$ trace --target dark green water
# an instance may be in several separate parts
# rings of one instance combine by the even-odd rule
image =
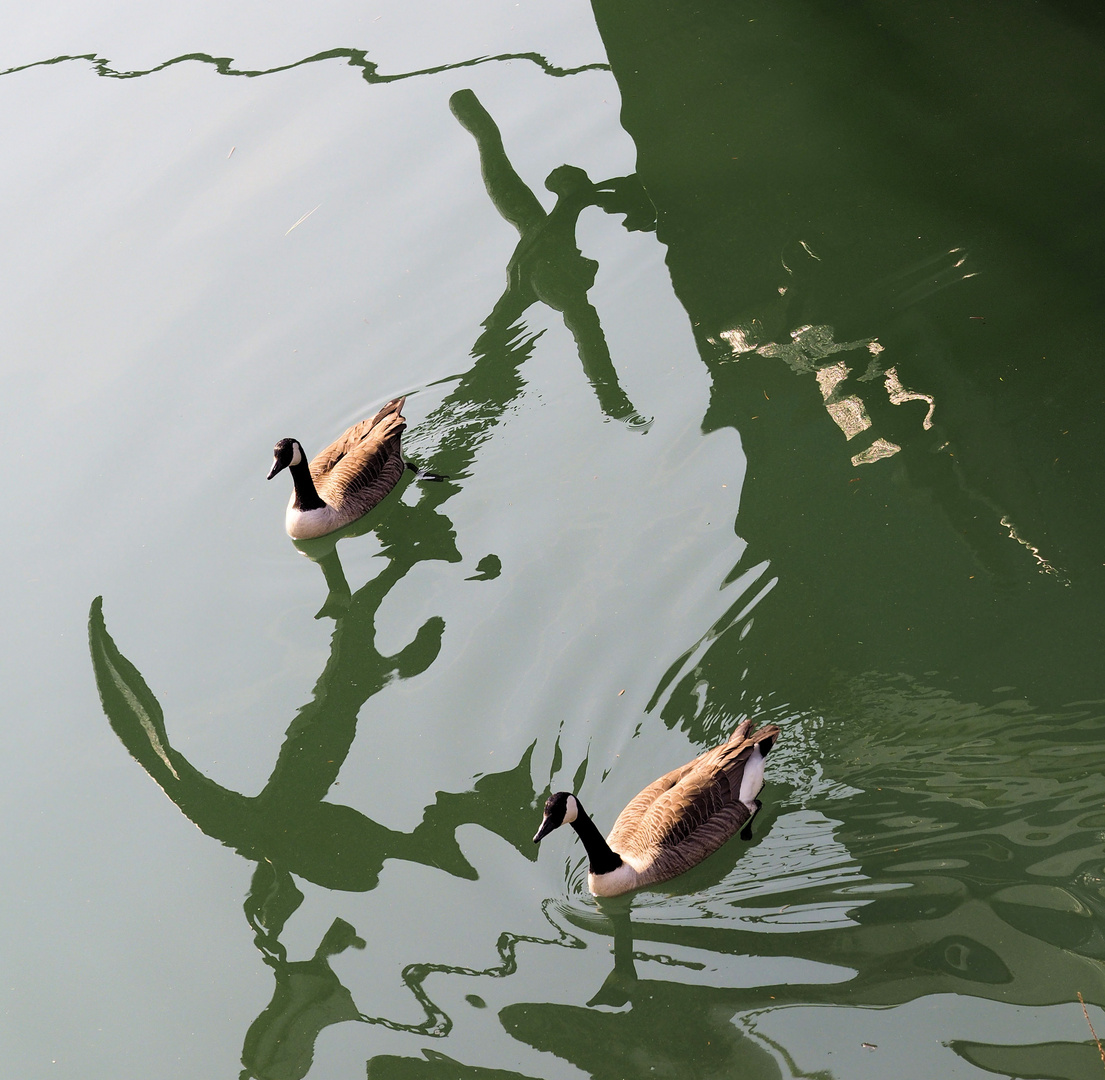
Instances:
[[[175,23],[126,5],[21,15],[0,55],[7,257],[0,272],[8,446],[4,899],[0,906],[0,1052],[12,1077],[327,1078],[1041,1077],[1080,1080],[1104,1068],[1086,1018],[1105,1034],[1105,716],[1101,293],[1105,272],[1104,23],[1070,4],[989,4],[482,4],[470,13],[430,6],[197,8]],[[574,788],[603,827],[646,782],[716,742],[750,714],[781,725],[753,843],[735,842],[669,887],[601,908],[586,893],[583,851],[566,830],[531,844],[548,791]],[[394,395],[407,394],[407,453],[449,481],[402,486],[345,536],[293,547],[281,530],[287,478],[264,482],[274,440],[294,434],[311,452]]]

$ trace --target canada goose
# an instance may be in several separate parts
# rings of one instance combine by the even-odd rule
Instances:
[[[400,437],[407,423],[401,413],[406,397],[390,401],[373,417],[356,424],[314,458],[308,466],[301,444],[293,438],[281,439],[274,448],[274,462],[267,478],[271,479],[285,468],[290,468],[294,487],[286,513],[286,531],[293,539],[307,539],[323,536],[355,521],[375,506],[394,488],[406,467],[414,470],[420,480],[442,480],[446,478],[425,472],[403,459]]]
[[[739,724],[730,739],[653,782],[635,797],[619,815],[606,841],[573,793],[554,793],[545,804],[543,821],[534,839],[535,844],[563,823],[571,824],[583,843],[589,858],[588,886],[592,895],[609,897],[673,878],[702,862],[744,826],[741,839],[751,840],[751,821],[761,806],[756,797],[762,788],[765,758],[780,733],[776,725],[767,725],[751,733],[751,718]]]

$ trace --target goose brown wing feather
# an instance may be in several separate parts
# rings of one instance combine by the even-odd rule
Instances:
[[[397,440],[392,445],[383,447],[380,453],[369,459],[360,467],[351,461],[352,455],[342,460],[324,484],[317,485],[324,499],[338,511],[350,506],[355,512],[354,517],[360,516],[376,505],[396,486],[405,468]]]
[[[636,796],[618,818],[607,840],[613,851],[650,863],[649,880],[663,880],[693,866],[724,844],[747,822],[751,811],[738,799],[744,768],[756,743],[778,737],[776,725],[766,725],[749,737],[750,722],[742,723],[729,741],[704,753],[698,758],[658,779]]]
[[[362,421],[348,429],[345,433],[316,455],[310,463],[310,472],[316,483],[332,471],[343,458],[359,447],[369,434],[389,416],[396,416],[405,427],[405,420],[400,413],[405,402],[404,397],[390,401],[373,417]]]
[[[660,793],[639,819],[631,823],[627,821],[621,835],[615,837],[613,831],[608,842],[613,850],[644,858],[662,851],[680,847],[727,808],[739,803],[736,796],[739,792],[739,775],[734,786],[725,772],[692,770],[668,790]],[[751,751],[750,745],[741,752],[741,770]],[[697,764],[701,766],[708,764],[700,760]]]
[[[357,424],[338,440],[319,454],[311,463],[311,473],[320,494],[330,505],[339,511],[345,503],[354,502],[362,514],[386,496],[400,479],[404,469],[400,439],[406,424],[400,410],[405,399],[397,399],[386,406],[373,418]]]

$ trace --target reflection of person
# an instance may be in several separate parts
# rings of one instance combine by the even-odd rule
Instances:
[[[583,256],[576,245],[575,230],[579,215],[587,206],[598,206],[611,213],[624,213],[627,229],[654,228],[654,210],[635,176],[621,177],[593,184],[584,170],[565,164],[550,172],[545,186],[558,197],[553,210],[547,213],[515,171],[505,153],[498,127],[471,90],[460,90],[449,101],[457,120],[476,138],[486,189],[497,210],[521,235],[507,266],[507,287],[484,324],[489,334],[503,334],[529,306],[539,301],[561,313],[576,342],[583,367],[605,414],[636,426],[648,426],[620,386],[598,316],[586,295],[595,281],[599,263]]]

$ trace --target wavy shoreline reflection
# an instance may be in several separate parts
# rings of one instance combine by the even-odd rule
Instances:
[[[36,68],[83,60],[90,65],[97,76],[114,79],[132,79],[154,74],[181,63],[196,62],[212,67],[218,75],[252,78],[288,71],[305,65],[331,60],[346,60],[347,66],[359,68],[366,83],[381,84],[487,64],[519,60],[533,63],[547,75],[559,78],[596,70],[609,71],[609,64],[597,62],[570,68],[557,67],[535,52],[507,53],[477,57],[462,61],[399,73],[387,74],[381,73],[376,63],[368,59],[366,50],[350,48],[333,48],[286,64],[260,69],[236,68],[232,57],[217,57],[201,52],[182,54],[147,69],[119,70],[112,67],[110,60],[95,53],[64,55],[15,66],[0,71],[0,76],[15,74]]]

